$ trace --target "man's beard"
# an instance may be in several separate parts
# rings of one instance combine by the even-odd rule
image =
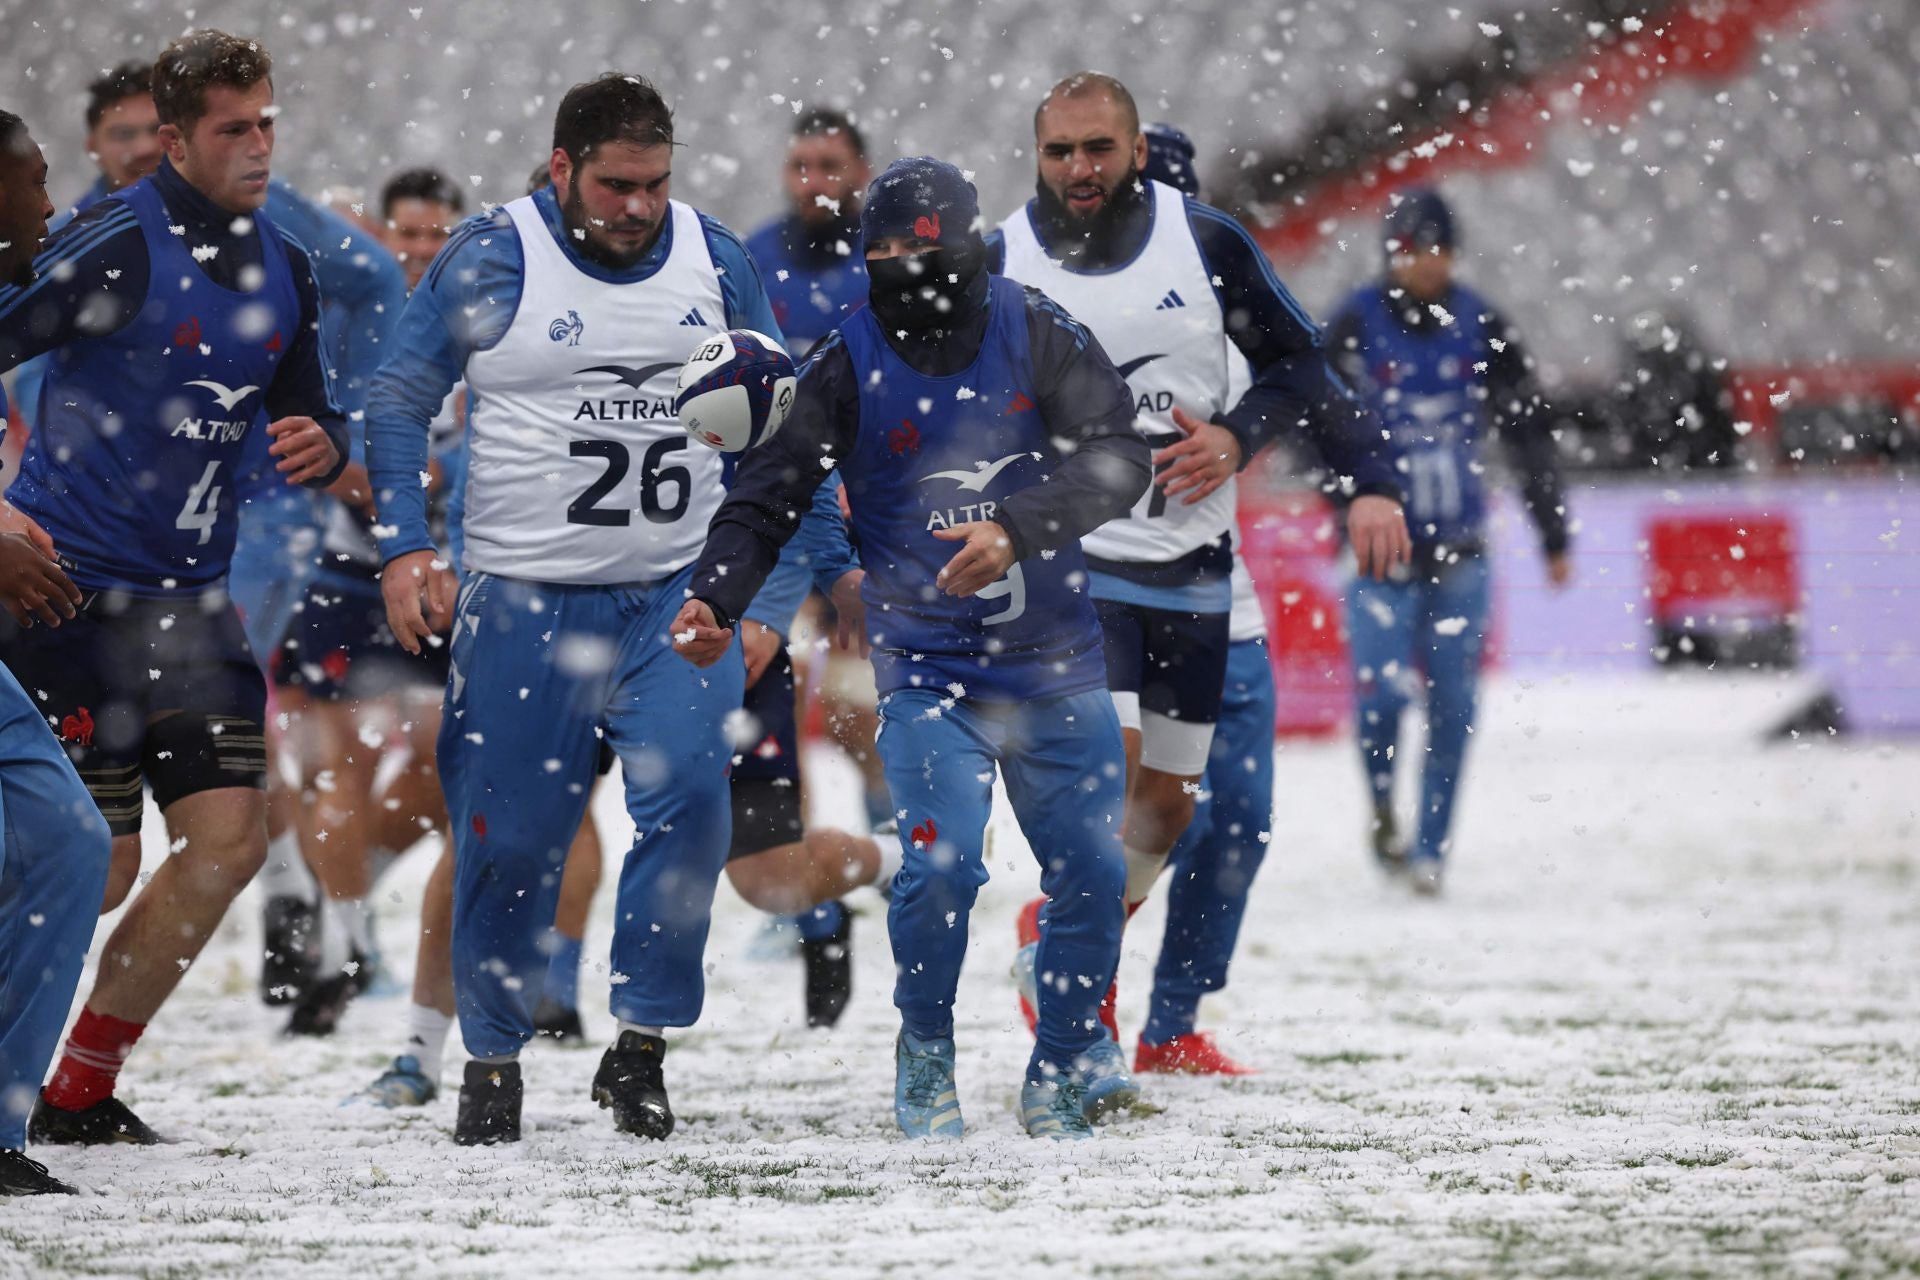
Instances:
[[[814,202],[797,209],[796,214],[801,225],[811,232],[823,232],[840,229],[849,225],[858,226],[859,217],[857,205],[852,196],[846,196],[836,202],[825,204]]]
[[[600,266],[614,270],[624,270],[637,264],[653,249],[661,226],[653,225],[649,234],[639,247],[630,251],[618,249],[607,243],[596,239],[595,228],[576,187],[561,203],[562,223],[571,230],[578,229],[583,233],[573,239],[573,248],[584,258]]]
[[[1054,192],[1044,181],[1037,181],[1036,187],[1042,213],[1051,222],[1070,234],[1098,243],[1124,216],[1126,210],[1137,197],[1142,184],[1138,170],[1130,163],[1120,180],[1093,211],[1084,215],[1073,212],[1062,197]]]
[[[1108,255],[1117,231],[1139,200],[1142,190],[1139,169],[1127,164],[1127,170],[1093,213],[1074,213],[1046,182],[1035,182],[1035,193],[1039,198],[1041,222],[1067,237],[1070,244],[1056,244],[1055,249],[1072,257],[1086,256],[1089,261],[1099,261]]]
[[[850,198],[842,201],[839,210],[818,206],[796,213],[797,226],[792,247],[828,260],[852,255],[859,239],[860,224],[857,206]]]

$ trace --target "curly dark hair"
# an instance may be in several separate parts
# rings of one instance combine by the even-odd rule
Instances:
[[[212,29],[190,33],[175,40],[161,53],[152,70],[152,90],[160,123],[189,131],[205,113],[205,98],[208,88],[222,86],[244,91],[265,80],[271,82],[272,59],[263,46],[254,41]]]
[[[613,141],[624,141],[643,148],[674,144],[672,112],[656,88],[643,77],[617,72],[607,72],[591,81],[575,85],[564,95],[555,115],[553,145],[578,165],[598,147]]]

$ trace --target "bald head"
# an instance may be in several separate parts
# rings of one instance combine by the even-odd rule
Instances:
[[[1110,103],[1118,109],[1126,131],[1130,136],[1140,134],[1140,118],[1133,96],[1125,86],[1113,76],[1095,71],[1078,71],[1055,83],[1035,109],[1035,133],[1038,138],[1042,128],[1042,120],[1051,105],[1061,102],[1100,100]]]

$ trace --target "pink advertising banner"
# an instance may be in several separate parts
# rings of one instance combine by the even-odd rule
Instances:
[[[1488,664],[1527,673],[1645,671],[1664,657],[1744,670],[1751,662],[1788,666],[1821,679],[1850,731],[1920,733],[1920,485],[1895,478],[1777,478],[1670,485],[1647,479],[1599,483],[1575,476],[1567,493],[1575,526],[1575,582],[1558,591],[1548,583],[1533,532],[1513,494],[1499,493],[1489,531],[1496,586]],[[1279,697],[1278,729],[1285,734],[1338,732],[1350,719],[1350,678],[1344,632],[1345,571],[1330,511],[1316,494],[1285,494],[1242,501],[1241,542],[1268,612]]]

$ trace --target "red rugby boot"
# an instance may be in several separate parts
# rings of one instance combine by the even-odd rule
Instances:
[[[1163,1044],[1155,1045],[1143,1041],[1139,1044],[1133,1069],[1136,1073],[1183,1074],[1226,1076],[1247,1076],[1259,1074],[1257,1070],[1233,1060],[1218,1047],[1209,1033],[1195,1033],[1175,1037]]]

